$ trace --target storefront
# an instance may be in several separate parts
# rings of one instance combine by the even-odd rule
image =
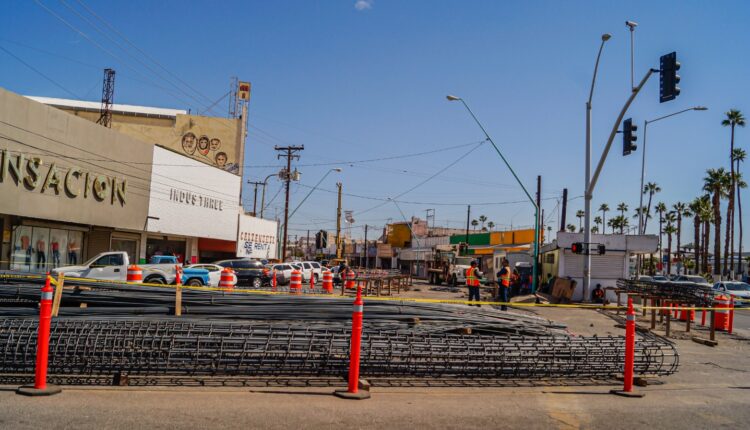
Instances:
[[[145,237],[141,254],[149,258],[154,255],[176,255],[179,260],[187,263],[210,262],[225,258],[233,258],[237,234],[241,177],[221,170],[159,146],[153,146],[152,186],[150,190],[150,202]]]
[[[99,252],[117,248],[137,255],[140,236],[146,222],[153,150],[150,145],[59,110],[0,89],[0,223],[2,233],[0,268],[34,272],[43,272],[55,267],[80,263]]]

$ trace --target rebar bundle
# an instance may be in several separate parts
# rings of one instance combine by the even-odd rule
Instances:
[[[629,280],[621,279],[617,281],[618,288],[631,293],[636,293],[640,295],[659,298],[687,304],[692,304],[701,307],[712,307],[714,304],[714,299],[718,294],[711,287],[688,282],[663,282],[636,280]]]
[[[254,321],[239,323],[161,319],[146,320],[132,319],[107,320],[101,319],[59,318],[52,322],[49,373],[79,375],[111,375],[122,372],[134,375],[299,376],[344,376],[348,370],[349,332],[343,328],[326,329],[306,327],[304,323]],[[361,374],[365,376],[440,378],[451,377],[474,378],[566,378],[583,377],[602,378],[613,377],[623,371],[624,343],[622,337],[576,337],[561,335],[522,336],[518,335],[477,335],[465,336],[443,333],[421,334],[397,330],[366,330],[362,340]],[[33,373],[35,357],[36,321],[31,318],[7,318],[0,321],[0,373]],[[637,374],[666,375],[675,372],[679,360],[674,345],[656,337],[646,336],[637,341],[635,368]]]

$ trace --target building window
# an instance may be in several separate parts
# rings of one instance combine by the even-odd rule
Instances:
[[[43,227],[17,226],[13,230],[11,262],[11,270],[42,273],[61,266],[81,264],[81,245],[83,241],[83,232],[63,229],[52,229]]]

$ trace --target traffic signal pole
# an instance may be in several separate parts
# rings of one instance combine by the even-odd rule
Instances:
[[[587,170],[587,177],[585,194],[584,239],[586,251],[584,257],[583,284],[583,302],[590,302],[590,293],[591,275],[590,271],[591,263],[591,257],[588,249],[590,241],[591,205],[594,190],[600,174],[620,125],[628,109],[645,84],[654,72],[659,70],[649,69],[637,87],[633,89],[630,95],[618,116],[614,124],[607,142],[593,175],[588,181],[590,167],[590,101],[587,105]]]

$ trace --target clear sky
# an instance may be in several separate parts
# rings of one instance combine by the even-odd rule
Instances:
[[[651,79],[628,113],[639,124],[639,151],[624,159],[620,135],[616,139],[594,196],[594,208],[605,201],[613,209],[622,200],[633,210],[638,204],[643,121],[697,105],[709,106],[706,112],[691,112],[648,126],[647,181],[657,182],[663,190],[654,201],[687,202],[699,194],[706,168],[729,165],[729,130],[719,124],[729,108],[750,110],[749,3],[740,1],[628,1],[333,1],[145,1],[0,1],[0,45],[55,81],[55,85],[0,49],[0,86],[22,94],[92,100],[100,98],[102,68],[117,69],[115,103],[202,110],[227,92],[231,75],[253,83],[245,164],[249,166],[245,180],[258,180],[279,169],[273,145],[305,145],[299,161],[302,185],[293,185],[292,208],[331,167],[310,164],[400,156],[454,147],[448,150],[414,157],[341,165],[343,173],[331,173],[290,222],[293,235],[335,226],[335,181],[343,181],[345,193],[377,199],[396,197],[455,162],[451,168],[397,199],[404,215],[424,217],[426,208],[435,208],[437,225],[465,226],[466,204],[472,203],[472,218],[484,214],[502,229],[533,224],[531,205],[489,145],[483,145],[458,161],[484,137],[460,104],[446,102],[445,94],[458,94],[468,102],[533,195],[538,175],[542,175],[545,218],[556,229],[558,200],[564,187],[569,189],[568,221],[578,225],[574,212],[583,207],[583,194],[585,104],[601,33],[613,34],[604,51],[593,104],[594,163],[598,159],[616,116],[628,96],[630,83],[628,19],[638,22],[635,47],[636,81],[658,64],[659,56],[675,50],[682,65],[682,94],[674,102],[658,103],[658,74]],[[354,210],[354,236],[361,236],[365,223],[378,230],[389,220],[404,219],[394,203],[346,195],[343,209]],[[144,67],[134,56],[158,69],[134,49],[126,52],[75,13],[106,29],[104,25],[86,12],[84,5],[196,91],[165,75],[179,90]],[[749,128],[737,131],[736,146],[748,149]],[[268,211],[272,214],[281,209],[284,195],[277,196]],[[267,199],[276,195],[281,183],[271,179]],[[43,8],[40,3],[75,27],[76,32]],[[214,114],[225,114],[227,102],[217,103]],[[129,46],[115,32],[106,33],[125,48]],[[692,230],[688,224],[682,242],[690,241]],[[245,202],[253,198],[246,187]]]

